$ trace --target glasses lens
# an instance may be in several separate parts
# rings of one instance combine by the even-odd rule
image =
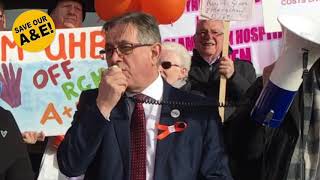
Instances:
[[[163,69],[167,69],[171,68],[171,62],[165,61],[161,63],[161,65]]]
[[[121,53],[126,55],[131,54],[131,53],[133,50],[133,45],[131,44],[125,44],[118,46],[118,49]]]

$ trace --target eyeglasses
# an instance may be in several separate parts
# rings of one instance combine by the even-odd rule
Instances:
[[[202,37],[204,37],[210,34],[210,35],[217,36],[215,37],[220,36],[224,34],[224,32],[218,31],[212,30],[214,31],[201,31],[196,33],[196,35],[198,35]]]
[[[124,43],[126,44],[121,44],[116,47],[111,47],[111,46],[104,49],[105,50],[100,50],[99,54],[102,56],[104,55],[105,57],[105,59],[111,59],[115,51],[119,56],[128,55],[132,53],[135,48],[146,46],[151,46],[154,44],[145,44],[135,43],[137,44],[131,43]]]
[[[161,62],[161,67],[164,69],[169,69],[173,66],[180,67],[180,66],[176,64],[172,64],[172,63],[168,61],[165,61]]]

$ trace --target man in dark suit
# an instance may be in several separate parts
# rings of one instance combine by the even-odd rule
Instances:
[[[106,22],[103,29],[107,34],[106,39],[105,58],[110,68],[102,73],[99,89],[86,91],[81,94],[78,110],[75,114],[72,126],[68,131],[58,150],[58,160],[60,171],[68,176],[78,176],[85,173],[85,179],[100,180],[121,180],[125,179],[136,180],[192,180],[201,179],[228,180],[232,179],[227,163],[227,158],[224,151],[219,122],[219,116],[216,109],[199,108],[190,106],[205,102],[201,97],[188,94],[172,87],[163,81],[158,70],[161,49],[159,28],[153,16],[141,13],[129,13]],[[186,100],[190,103],[181,103]],[[165,104],[160,105],[160,100]]]

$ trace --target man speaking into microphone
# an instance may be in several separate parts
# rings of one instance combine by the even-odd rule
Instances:
[[[158,25],[154,17],[143,13],[129,13],[106,22],[103,28],[106,33],[105,58],[110,68],[102,73],[101,81],[98,89],[86,91],[81,94],[78,109],[74,116],[74,120],[58,150],[58,161],[61,172],[70,177],[86,174],[84,179],[101,180],[163,180],[167,179],[174,180],[194,180],[201,179],[228,180],[232,179],[229,169],[226,155],[224,151],[217,108],[206,108],[186,107],[186,104],[202,104],[205,100],[200,97],[186,93],[172,87],[163,80],[159,73],[159,57],[161,50],[161,39]],[[159,103],[164,102],[173,102],[166,104]],[[181,102],[188,99],[187,103]],[[155,103],[144,103],[151,101]]]

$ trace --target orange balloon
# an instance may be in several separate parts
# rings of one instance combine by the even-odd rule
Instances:
[[[128,12],[135,12],[142,11],[141,7],[140,0],[131,0],[131,3],[129,7]]]
[[[104,20],[108,20],[114,17],[119,16],[127,12],[131,6],[134,6],[131,4],[131,0],[95,0],[94,2],[95,10],[97,14],[100,18]]]
[[[184,11],[186,3],[186,0],[140,0],[142,11],[150,14],[154,16],[155,16],[158,21],[159,24],[170,24],[174,22],[180,18]]]

